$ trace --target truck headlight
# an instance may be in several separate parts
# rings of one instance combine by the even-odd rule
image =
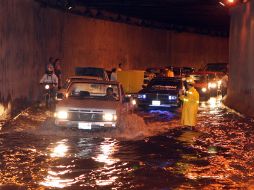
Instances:
[[[67,111],[59,111],[55,113],[55,117],[59,119],[67,119],[68,118],[68,114]]]
[[[215,83],[208,83],[208,88],[216,88],[217,86],[217,84]]]
[[[207,88],[202,88],[201,91],[203,92],[207,92]]]
[[[104,113],[103,116],[103,120],[106,121],[113,121],[117,120],[117,116],[115,114],[109,113]]]

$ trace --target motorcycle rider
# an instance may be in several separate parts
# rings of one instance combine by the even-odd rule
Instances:
[[[52,64],[48,64],[47,67],[46,72],[43,76],[40,81],[40,84],[44,84],[45,95],[45,99],[46,107],[48,108],[52,106],[53,104],[50,103],[54,102],[54,98],[52,97],[55,97],[57,88],[58,88],[58,79],[56,75],[54,73],[54,68]]]
[[[54,73],[54,68],[52,64],[49,64],[48,63],[46,72],[43,76],[40,81],[40,84],[52,84],[54,88],[55,87],[58,87],[58,79],[57,77]]]

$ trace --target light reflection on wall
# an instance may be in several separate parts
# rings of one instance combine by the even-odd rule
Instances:
[[[9,115],[11,111],[11,103],[9,102],[7,106],[8,107],[4,107],[4,105],[2,104],[0,104],[0,120],[3,120],[8,119]]]

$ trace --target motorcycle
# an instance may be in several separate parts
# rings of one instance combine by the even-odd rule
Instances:
[[[44,86],[45,105],[47,109],[48,107],[49,109],[53,108],[53,107],[55,103],[55,97],[56,91],[55,84],[51,83],[45,83],[43,84]]]

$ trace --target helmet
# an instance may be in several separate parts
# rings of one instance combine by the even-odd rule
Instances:
[[[50,75],[54,72],[54,68],[52,64],[48,64],[47,67],[46,73]]]
[[[191,77],[187,77],[186,80],[187,83],[192,85],[196,83],[195,82],[193,78]]]
[[[54,68],[52,64],[48,64],[47,66],[47,70],[50,71],[54,71]]]

